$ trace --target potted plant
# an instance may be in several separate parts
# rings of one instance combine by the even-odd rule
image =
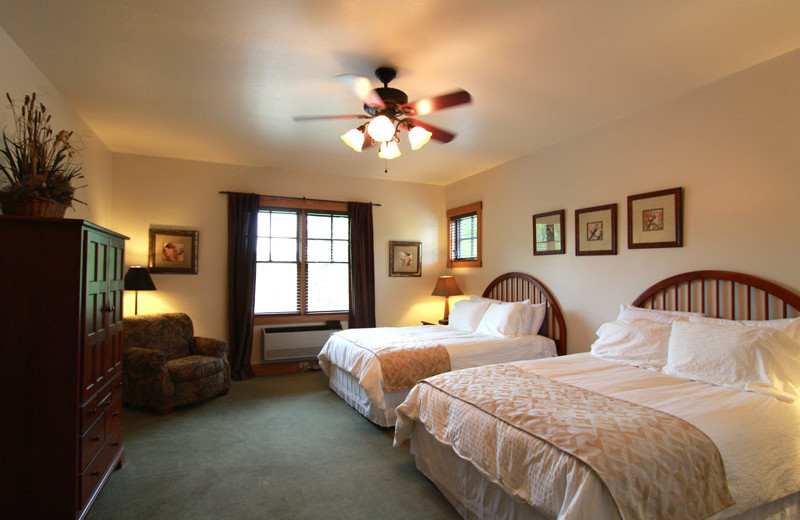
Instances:
[[[0,204],[4,214],[55,217],[63,217],[67,208],[74,202],[84,203],[74,198],[75,188],[72,182],[83,177],[80,164],[75,162],[78,152],[71,140],[73,132],[64,130],[54,133],[50,124],[51,116],[44,105],[36,100],[36,94],[26,95],[22,106],[18,108],[7,92],[14,121],[15,135],[8,135],[3,131],[0,147],[0,166],[6,182],[0,186]]]

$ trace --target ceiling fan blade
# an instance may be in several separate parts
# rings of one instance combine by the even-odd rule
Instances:
[[[411,103],[404,104],[399,107],[406,115],[425,115],[440,110],[471,102],[471,95],[466,91],[462,89],[449,93],[429,98],[425,98]]]
[[[362,76],[348,75],[340,75],[335,77],[358,97],[365,105],[374,106],[381,108],[386,108],[384,101],[375,91],[369,79]]]
[[[408,121],[415,126],[419,126],[432,133],[431,138],[447,144],[454,139],[456,135],[450,132],[424,122],[411,118],[405,118],[404,121]]]
[[[305,121],[324,120],[364,119],[371,117],[366,115],[334,115],[332,116],[294,116],[292,120],[299,122]]]

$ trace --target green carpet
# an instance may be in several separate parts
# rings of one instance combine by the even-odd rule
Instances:
[[[328,389],[324,373],[313,371],[307,373],[257,377],[245,382],[233,382],[229,395],[202,403],[177,409],[167,417],[125,407],[122,420],[125,466],[112,474],[86,520],[128,519],[213,520],[282,519],[452,519],[460,517],[432,484],[416,468],[407,446],[392,448],[392,431],[377,427],[361,416]]]

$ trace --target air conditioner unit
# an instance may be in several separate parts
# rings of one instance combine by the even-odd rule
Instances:
[[[263,347],[264,362],[274,362],[297,361],[315,359],[330,335],[335,332],[342,329],[341,323],[337,320],[317,325],[300,325],[273,327],[266,327],[262,329]]]

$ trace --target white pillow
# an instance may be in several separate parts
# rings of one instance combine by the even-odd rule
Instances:
[[[464,300],[459,300],[454,305],[449,315],[449,326],[456,329],[471,332],[475,331],[479,324],[485,312],[491,304],[487,302]]]
[[[594,356],[608,360],[651,369],[660,370],[667,362],[669,342],[672,325],[648,320],[633,320],[619,319],[612,322],[604,323],[596,332],[598,338],[591,346],[591,352]]]
[[[532,304],[530,299],[521,302],[530,308],[530,312],[526,314],[527,320],[524,320],[520,330],[520,335],[537,335],[544,321],[547,310],[547,305],[545,301],[537,304]]]
[[[753,327],[716,323],[702,323],[679,320],[673,324],[669,343],[668,364],[662,369],[665,373],[722,386],[774,396],[782,400],[792,401],[800,396],[800,349],[787,333],[770,327]]]
[[[490,304],[476,330],[477,332],[500,337],[513,336],[518,334],[522,322],[523,314],[526,305],[514,302],[502,302]]]
[[[750,327],[765,327],[777,329],[786,332],[794,341],[798,342],[800,349],[800,317],[796,318],[792,318],[765,320],[731,320],[719,318],[701,317],[692,317],[689,321],[700,323],[710,323],[728,325]]]
[[[703,313],[663,310],[642,308],[629,305],[622,304],[617,319],[624,319],[631,320],[644,319],[657,322],[671,324],[679,318],[703,317]]]

